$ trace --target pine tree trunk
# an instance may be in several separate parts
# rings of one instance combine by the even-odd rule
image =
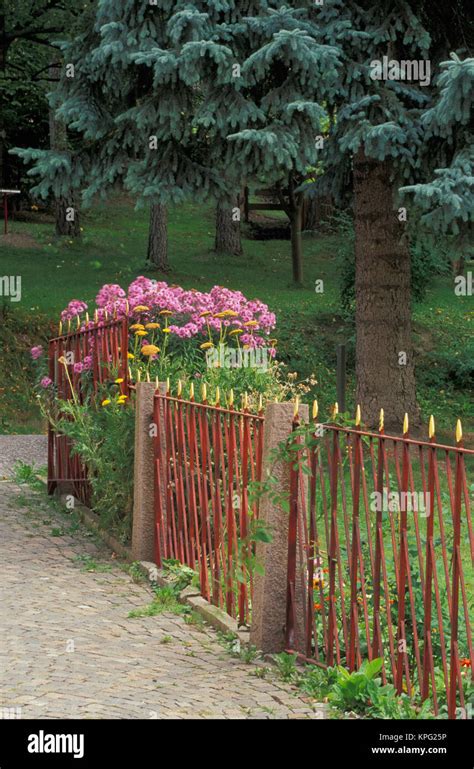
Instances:
[[[293,209],[290,217],[291,235],[291,247],[292,265],[293,281],[297,286],[301,286],[303,282],[303,264],[302,233],[303,206],[302,203]]]
[[[419,424],[419,414],[416,397],[411,321],[411,269],[409,248],[403,237],[403,225],[398,221],[393,202],[393,185],[390,179],[390,164],[368,158],[360,150],[354,160],[356,255],[355,291],[356,295],[356,358],[357,400],[361,407],[364,421],[372,427],[378,426],[380,408],[384,408],[386,428],[401,432],[404,414],[409,413],[411,425]]]
[[[58,237],[79,238],[81,235],[79,206],[75,195],[72,193],[68,197],[63,196],[55,199],[54,205],[55,215],[55,232]],[[50,144],[51,149],[59,152],[67,150],[68,145],[66,128],[64,124],[56,119],[54,110],[49,109],[49,122]],[[58,81],[61,74],[61,69],[57,64],[53,64],[49,69],[50,77]]]
[[[0,68],[3,72],[6,67],[7,48],[6,31],[6,13],[5,0],[0,0]]]
[[[55,216],[55,228],[56,236],[60,237],[77,238],[81,237],[79,208],[76,199],[73,197],[69,198],[63,197],[56,199],[54,204]]]
[[[243,252],[241,240],[241,231],[240,218],[236,221],[236,209],[240,209],[239,200],[236,200],[235,207],[230,207],[223,203],[219,202],[216,209],[216,221],[215,252],[221,254],[225,253],[240,256]]]
[[[308,232],[313,232],[318,230],[320,222],[320,200],[315,197],[311,198],[306,198],[303,207],[303,231]]]
[[[171,269],[168,260],[168,238],[167,215],[167,209],[165,205],[161,204],[152,204],[150,211],[150,219],[148,249],[147,260],[149,262],[159,270],[163,272],[167,272]]]
[[[7,45],[6,42],[6,17],[5,2],[4,0],[0,0],[0,70],[4,73],[6,66]],[[0,123],[0,188],[6,188],[6,183],[5,140],[6,135],[5,130],[5,126]]]

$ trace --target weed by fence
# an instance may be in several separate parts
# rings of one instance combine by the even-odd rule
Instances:
[[[65,334],[60,323],[59,335],[49,341],[49,377],[51,381],[59,418],[61,414],[61,401],[68,401],[74,399],[82,403],[86,397],[95,395],[103,384],[109,380],[114,374],[122,380],[120,386],[123,395],[129,393],[128,363],[128,323],[126,318],[120,320],[114,319],[91,323],[87,317],[85,323],[73,331],[70,324]],[[79,456],[71,453],[71,442],[67,436],[56,433],[50,423],[48,431],[48,490],[51,495],[60,483],[68,483],[76,496],[86,505],[90,505],[90,485],[88,481],[87,469],[81,461]]]

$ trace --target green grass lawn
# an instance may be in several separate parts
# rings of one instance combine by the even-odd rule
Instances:
[[[288,241],[245,241],[243,257],[218,256],[213,253],[214,217],[212,206],[188,205],[171,209],[169,227],[171,272],[167,277],[168,282],[207,291],[215,284],[243,291],[246,295],[264,300],[277,315],[280,357],[304,378],[314,372],[319,382],[313,394],[321,401],[323,419],[328,415],[329,405],[336,399],[335,356],[338,342],[346,341],[349,345],[349,409],[354,409],[352,394],[354,390],[353,363],[354,328],[341,311],[338,290],[338,255],[343,245],[341,233],[330,233],[305,238],[305,289],[291,287],[291,268]],[[0,338],[0,429],[8,433],[43,429],[32,399],[29,384],[31,369],[26,350],[49,333],[50,321],[57,323],[60,312],[72,298],[83,299],[91,305],[98,290],[105,283],[119,283],[125,287],[138,275],[163,278],[145,267],[148,226],[148,211],[138,211],[123,197],[86,212],[83,221],[84,232],[81,242],[55,241],[52,224],[13,222],[12,233],[32,236],[37,243],[20,247],[0,242],[0,275],[22,275],[22,302],[16,305],[4,300]],[[437,419],[438,433],[443,429],[452,437],[456,418],[462,417],[466,431],[472,429],[473,409],[467,389],[456,389],[446,373],[452,366],[455,372],[472,353],[472,297],[459,298],[454,295],[452,278],[435,278],[424,302],[416,306],[414,311],[420,404],[425,418],[432,412]],[[317,279],[324,280],[324,294],[315,293],[314,286]]]

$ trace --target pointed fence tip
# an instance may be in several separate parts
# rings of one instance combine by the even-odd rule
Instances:
[[[333,415],[334,417],[338,415],[339,413],[339,406],[338,402],[335,402],[333,409]]]
[[[463,435],[462,424],[460,419],[457,420],[456,429],[456,442],[459,443],[462,441]]]
[[[167,377],[166,382],[166,392],[169,393],[170,393],[171,387],[170,383],[170,379],[171,378]]]
[[[300,401],[299,396],[296,396],[295,402],[294,405],[294,418],[297,418],[299,415],[299,409]]]
[[[384,431],[384,408],[380,409],[379,424],[379,431],[382,432]]]
[[[215,401],[215,405],[218,406],[219,406],[220,402],[220,389],[218,385],[216,388]]]
[[[314,420],[316,420],[318,416],[319,410],[319,405],[317,400],[315,399],[313,403],[312,414],[313,421]]]
[[[234,393],[233,389],[231,389],[229,395],[229,405],[231,408],[234,404]]]
[[[201,393],[202,399],[204,402],[207,401],[207,387],[206,383],[204,383],[202,384]]]
[[[361,423],[361,408],[359,404],[358,404],[356,409],[356,413],[355,422],[356,427],[360,427]]]
[[[431,415],[429,421],[429,437],[430,439],[434,438],[435,434],[435,422],[434,417],[435,416]]]
[[[259,396],[258,407],[258,411],[259,413],[263,411],[263,397],[261,393]]]
[[[151,382],[149,370],[148,372],[147,370],[146,375],[146,382],[149,383]]]
[[[407,435],[409,431],[409,418],[408,413],[405,413],[403,424],[403,435]]]
[[[190,384],[190,400],[194,400],[195,395],[194,392],[194,384],[192,381]]]
[[[177,385],[177,396],[180,397],[181,397],[182,393],[182,383],[181,379],[179,379]]]

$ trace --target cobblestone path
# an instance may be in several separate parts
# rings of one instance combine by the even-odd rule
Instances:
[[[266,664],[260,660],[247,664],[229,654],[211,629],[186,623],[183,617],[175,614],[129,618],[130,611],[151,604],[151,591],[147,585],[135,583],[112,555],[84,528],[73,522],[72,515],[54,508],[42,494],[3,481],[0,485],[0,708],[18,708],[17,715],[25,718],[321,718],[321,707],[304,701],[270,672],[262,678],[254,674]]]

